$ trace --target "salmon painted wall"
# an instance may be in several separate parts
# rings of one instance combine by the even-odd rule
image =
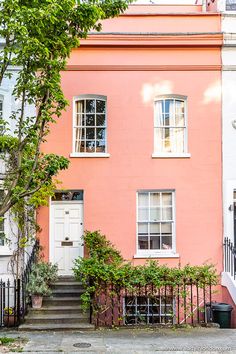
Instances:
[[[221,72],[216,67],[221,65],[220,52],[220,45],[211,47],[191,46],[183,48],[171,46],[169,41],[168,47],[158,47],[146,48],[138,45],[132,48],[101,46],[96,48],[84,45],[74,51],[69,62],[70,68],[61,74],[64,93],[70,104],[67,110],[52,128],[48,141],[43,147],[44,152],[53,152],[69,157],[72,150],[72,141],[73,97],[82,94],[95,94],[107,96],[107,133],[109,158],[70,158],[70,168],[60,174],[59,178],[63,183],[63,188],[84,190],[84,228],[90,230],[100,229],[122,252],[123,256],[137,264],[146,261],[133,258],[136,253],[136,191],[142,189],[174,189],[176,194],[176,250],[180,257],[171,259],[163,259],[159,261],[173,265],[190,263],[199,264],[208,261],[215,263],[220,271],[222,267],[221,154],[221,98],[220,94]],[[188,144],[191,158],[152,158],[154,143],[154,111],[153,99],[159,94],[177,94],[187,96]],[[38,215],[38,221],[42,229],[40,235],[46,257],[48,257],[48,235],[49,213],[48,208],[40,208]],[[121,69],[126,63],[132,66],[138,63],[148,66],[156,64],[166,64],[166,70],[159,71],[146,69],[130,71]],[[115,65],[121,65],[120,69],[106,70],[79,70],[79,65]],[[212,31],[216,31],[220,23],[216,15],[212,25]],[[201,69],[201,65],[216,65],[212,70]],[[195,64],[195,70],[187,69],[183,66]],[[177,66],[176,70],[168,70],[168,66]],[[201,19],[197,28],[201,29]],[[117,24],[116,31],[121,30]]]

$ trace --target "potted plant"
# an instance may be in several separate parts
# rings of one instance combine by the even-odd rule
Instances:
[[[9,327],[14,327],[16,324],[16,317],[15,308],[13,307],[5,307],[3,313],[3,320],[4,326]]]
[[[40,262],[33,265],[29,278],[29,280],[26,289],[28,293],[31,297],[32,303],[32,307],[35,308],[41,308],[42,306],[43,296],[47,296],[51,295],[51,291],[49,287],[51,282],[57,281],[56,280],[58,276],[57,274],[58,272],[58,266],[47,262]]]
[[[29,279],[26,289],[28,293],[31,297],[32,303],[32,307],[35,308],[41,308],[42,306],[43,296],[49,296],[51,293],[51,289],[50,291],[49,287],[45,281],[44,278],[38,276],[34,273],[31,273]]]

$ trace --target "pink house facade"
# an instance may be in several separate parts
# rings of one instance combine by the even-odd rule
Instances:
[[[66,71],[62,72],[62,86],[69,105],[67,110],[53,127],[43,150],[63,155],[70,159],[69,170],[62,172],[58,178],[62,181],[62,186],[48,207],[40,208],[38,215],[38,221],[42,229],[40,239],[46,259],[59,264],[60,275],[71,274],[74,258],[84,255],[82,237],[84,230],[99,230],[109,238],[127,260],[135,264],[143,264],[148,258],[173,266],[189,264],[198,265],[208,262],[215,264],[218,272],[222,272],[223,267],[222,244],[222,191],[221,114],[221,52],[222,40],[220,15],[215,12],[203,12],[201,5],[164,6],[160,5],[132,5],[126,13],[115,19],[104,21],[102,33],[91,33],[87,40],[81,41],[81,46],[72,52]],[[221,292],[218,299],[223,300]]]

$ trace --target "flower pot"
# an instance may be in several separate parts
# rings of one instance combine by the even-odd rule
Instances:
[[[39,295],[33,295],[31,296],[32,302],[32,308],[36,308],[37,309],[42,307],[42,303],[43,297]]]
[[[13,327],[15,326],[17,322],[14,315],[9,315],[5,314],[7,315],[3,315],[3,322],[5,327]]]

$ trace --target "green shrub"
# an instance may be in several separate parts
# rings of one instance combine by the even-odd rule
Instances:
[[[105,236],[100,234],[99,231],[92,232],[86,231],[83,237],[88,254],[87,258],[78,257],[75,261],[73,270],[76,278],[80,281],[82,281],[86,291],[82,296],[83,303],[83,307],[87,308],[91,305],[91,300],[103,293],[104,288],[112,288],[114,292],[119,293],[120,289],[125,288],[134,292],[137,287],[151,285],[156,288],[160,288],[166,285],[176,287],[174,286],[184,287],[184,284],[197,284],[199,288],[203,288],[209,285],[216,285],[218,281],[218,277],[215,268],[212,264],[205,264],[201,266],[193,266],[187,265],[182,268],[178,267],[171,268],[166,265],[161,265],[156,261],[147,261],[145,265],[134,266],[129,262],[125,261],[118,250],[107,240]],[[183,288],[182,296],[185,292]],[[95,302],[92,306],[96,306]]]

